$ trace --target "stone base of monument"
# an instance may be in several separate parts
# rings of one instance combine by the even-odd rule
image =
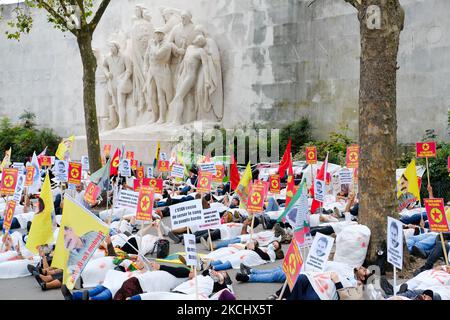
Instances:
[[[169,158],[173,147],[174,147],[182,141],[186,151],[190,150],[188,144],[192,143],[191,137],[194,132],[201,133],[208,129],[212,129],[220,124],[216,122],[195,121],[194,122],[178,126],[171,124],[151,124],[143,125],[122,129],[117,129],[100,133],[100,146],[103,157],[103,149],[105,144],[111,144],[111,156],[115,152],[116,148],[120,148],[124,142],[126,151],[134,151],[135,159],[141,161],[145,164],[152,164],[154,158],[157,144],[159,140],[161,147],[161,152],[166,152]],[[79,161],[83,155],[88,155],[87,151],[86,136],[76,136],[71,154],[71,160]]]

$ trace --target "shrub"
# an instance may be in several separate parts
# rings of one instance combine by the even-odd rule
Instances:
[[[54,154],[61,139],[52,129],[42,128],[44,129],[37,129],[35,121],[36,115],[28,111],[25,111],[19,118],[21,122],[15,125],[7,117],[0,119],[0,151],[5,151],[12,147],[11,162],[24,162],[33,155],[33,152],[40,153],[47,146],[47,154],[53,155]]]

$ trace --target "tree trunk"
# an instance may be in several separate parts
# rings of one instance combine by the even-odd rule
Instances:
[[[83,100],[85,120],[86,137],[90,171],[94,172],[101,168],[101,158],[99,136],[97,116],[96,112],[95,89],[96,81],[95,74],[97,66],[97,62],[92,50],[92,34],[88,31],[80,30],[77,40],[81,56],[83,68]]]
[[[358,16],[360,23],[361,46],[360,69],[359,116],[359,130],[360,158],[359,179],[360,223],[369,227],[371,231],[371,239],[366,260],[368,264],[376,263],[378,250],[386,251],[386,238],[387,216],[396,216],[396,184],[395,175],[396,165],[397,131],[396,108],[396,85],[397,57],[400,33],[403,28],[404,12],[400,5],[398,0],[364,0],[358,6]]]

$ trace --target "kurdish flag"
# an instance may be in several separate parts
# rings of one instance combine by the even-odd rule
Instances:
[[[294,196],[289,204],[286,208],[282,215],[278,218],[277,222],[288,222],[292,227],[294,231],[294,235],[296,239],[299,244],[304,244],[304,235],[309,233],[308,212],[309,207],[308,204],[306,181],[303,181],[300,186],[297,192]]]

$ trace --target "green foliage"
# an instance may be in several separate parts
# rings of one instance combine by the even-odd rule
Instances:
[[[34,121],[36,117],[34,114],[28,111],[24,111],[24,113],[19,117],[22,122],[16,125],[12,124],[10,120],[5,117],[0,120],[0,152],[3,152],[11,147],[12,151],[11,162],[23,162],[35,152],[40,153],[48,145],[47,154],[54,154],[61,138],[53,132],[53,130],[45,128],[43,129],[37,129]],[[3,159],[3,153],[1,157]]]
[[[310,141],[304,144],[300,149],[298,153],[294,155],[294,160],[305,160],[305,146],[317,146],[318,160],[322,162],[325,158],[328,151],[329,155],[328,162],[340,165],[345,165],[346,151],[347,147],[352,144],[356,143],[353,139],[348,136],[349,129],[348,126],[342,126],[338,132],[331,132],[328,140],[316,140]]]
[[[33,24],[33,20],[30,14],[28,13],[19,6],[18,6],[13,10],[16,16],[15,19],[10,20],[6,23],[11,30],[5,32],[8,39],[14,39],[18,41],[20,40],[20,35],[23,33],[28,34],[31,30]]]
[[[312,126],[308,118],[302,117],[301,119],[293,122],[286,126],[281,129],[280,136],[280,153],[283,153],[287,145],[289,138],[293,139],[292,140],[292,144],[291,151],[293,155],[297,154],[301,149],[304,144],[312,139]]]

